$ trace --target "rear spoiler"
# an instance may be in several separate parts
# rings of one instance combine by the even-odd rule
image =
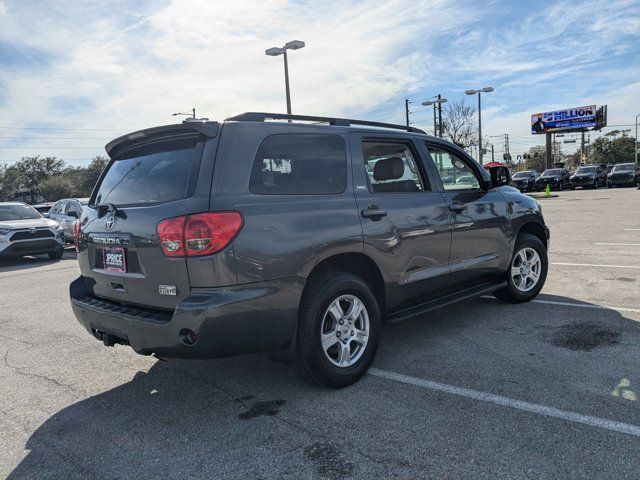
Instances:
[[[219,123],[214,121],[202,120],[189,120],[179,124],[174,124],[154,127],[130,133],[117,138],[108,143],[105,147],[107,154],[112,157],[112,151],[129,143],[133,143],[145,138],[155,136],[159,134],[184,133],[191,132],[197,132],[211,138],[217,137],[219,127]]]

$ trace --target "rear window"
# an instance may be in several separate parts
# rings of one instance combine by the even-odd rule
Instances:
[[[135,146],[117,155],[106,171],[95,197],[94,204],[112,203],[116,205],[134,205],[163,203],[178,200],[193,195],[202,153],[203,143],[197,135],[188,136],[172,137]]]
[[[257,194],[288,194],[292,195],[317,194],[333,194],[342,193],[346,187],[346,173],[347,167],[345,142],[339,135],[317,134],[282,134],[268,137],[261,143],[254,161],[250,181],[250,191]]]

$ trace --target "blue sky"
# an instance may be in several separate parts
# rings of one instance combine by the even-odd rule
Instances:
[[[529,115],[534,112],[592,104],[609,104],[609,125],[631,125],[640,109],[640,4],[638,0],[530,2],[422,1],[248,1],[242,2],[169,0],[159,1],[56,1],[0,0],[0,162],[10,163],[28,154],[56,155],[73,164],[86,164],[95,154],[101,154],[106,141],[127,131],[174,122],[171,113],[196,107],[199,115],[216,119],[247,110],[284,111],[282,59],[264,56],[264,49],[295,39],[304,40],[308,46],[289,55],[294,113],[341,116],[400,123],[404,121],[404,98],[412,99],[412,123],[431,129],[432,113],[419,103],[438,92],[451,101],[463,98],[465,89],[493,86],[496,90],[483,98],[483,132],[490,137],[510,133],[511,153],[520,153],[543,139],[529,135]],[[502,154],[502,140],[494,137],[497,155]]]

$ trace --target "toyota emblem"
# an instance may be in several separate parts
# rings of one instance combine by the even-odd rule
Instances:
[[[106,230],[108,231],[112,230],[115,224],[115,218],[113,215],[109,215],[106,220],[105,227]]]
[[[35,227],[31,227],[30,229],[29,227],[29,232],[30,234],[34,234],[36,233],[36,229]]]

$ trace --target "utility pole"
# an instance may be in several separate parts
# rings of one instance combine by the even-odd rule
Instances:
[[[441,94],[438,94],[438,135],[441,139],[443,135],[442,109],[442,99]],[[636,140],[637,138],[637,131],[636,132]],[[637,130],[637,126],[636,125],[636,130]],[[637,164],[637,160],[636,158],[636,162]],[[637,121],[637,116],[636,119]],[[637,152],[637,147],[636,150]]]
[[[410,121],[409,116],[410,114],[409,109],[409,105],[410,101],[407,99],[405,99],[405,108],[406,122],[406,126],[409,127],[410,125]]]
[[[639,113],[635,118],[635,157],[634,155],[636,167],[638,164],[638,119],[640,115]]]
[[[545,135],[546,152],[545,153],[545,168],[551,168],[552,166],[552,156],[551,133],[547,132]]]
[[[492,162],[496,161],[495,160],[494,155],[494,146],[492,142],[491,146],[491,150]]]
[[[581,138],[580,163],[582,163],[584,159],[584,155],[585,141],[584,129],[582,129],[581,132]]]
[[[510,152],[509,137],[508,133],[504,133],[504,160],[509,161],[511,160],[510,156]]]

